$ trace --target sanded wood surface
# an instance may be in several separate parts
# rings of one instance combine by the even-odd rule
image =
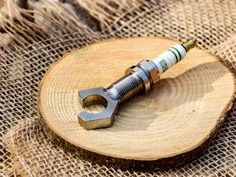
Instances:
[[[103,155],[118,158],[132,160],[149,161],[166,159],[173,163],[173,158],[180,157],[179,163],[183,163],[181,161],[182,155],[187,153],[190,159],[198,154],[202,146],[208,143],[224,119],[224,115],[231,106],[235,91],[235,84],[233,74],[213,56],[199,49],[192,49],[182,61],[170,69],[161,76],[161,80],[154,86],[150,92],[144,95],[137,96],[121,106],[116,116],[113,126],[109,128],[88,131],[79,126],[77,115],[83,109],[79,103],[78,92],[80,90],[97,87],[106,87],[113,82],[122,76],[127,68],[137,63],[143,59],[151,59],[177,42],[171,40],[156,38],[135,38],[133,39],[123,39],[104,41],[72,52],[62,57],[48,72],[42,81],[39,96],[39,107],[43,122],[53,134],[59,137],[64,141],[74,146]],[[92,111],[100,108],[88,108]]]

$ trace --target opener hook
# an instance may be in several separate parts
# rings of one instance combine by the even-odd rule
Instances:
[[[79,113],[78,120],[80,125],[86,129],[93,129],[107,127],[111,126],[116,112],[118,107],[118,100],[114,100],[109,97],[104,88],[101,87],[97,88],[79,91],[79,99],[82,106],[83,107],[90,106],[88,105],[100,104],[104,106],[105,108],[106,109],[98,113],[91,113],[83,111]]]

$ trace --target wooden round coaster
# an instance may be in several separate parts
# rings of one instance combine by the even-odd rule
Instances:
[[[62,140],[76,147],[84,149],[98,154],[126,160],[151,161],[160,161],[163,159],[168,162],[173,163],[173,159],[179,158],[178,163],[183,163],[183,159],[190,159],[196,156],[204,146],[209,142],[224,119],[224,115],[231,107],[235,91],[235,84],[233,74],[213,56],[199,49],[192,49],[182,61],[161,75],[161,80],[153,87],[149,93],[137,96],[131,100],[121,105],[112,127],[103,129],[93,130],[85,130],[78,123],[78,113],[83,110],[79,102],[78,91],[90,88],[101,87],[105,88],[122,76],[127,68],[138,63],[141,59],[151,59],[178,42],[165,39],[152,37],[154,38],[134,38],[110,40],[94,44],[84,48],[72,51],[61,58],[46,74],[41,84],[39,99],[39,109],[44,123],[51,132]],[[87,108],[91,111],[98,111],[100,107]]]

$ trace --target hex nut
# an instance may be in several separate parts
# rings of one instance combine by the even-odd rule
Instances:
[[[160,76],[159,72],[157,68],[153,62],[148,60],[143,60],[137,65],[139,66],[143,69],[146,70],[147,74],[148,72],[152,83],[155,83],[159,80]]]

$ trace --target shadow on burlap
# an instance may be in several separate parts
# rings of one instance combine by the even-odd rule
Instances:
[[[229,0],[222,1],[218,0],[202,0],[198,1],[190,0],[177,1],[171,0],[147,1],[137,0],[116,2],[111,0],[107,2],[97,0],[92,3],[85,0],[81,0],[80,5],[83,9],[84,16],[91,16],[90,20],[99,27],[93,29],[90,23],[86,23],[83,16],[74,13],[58,4],[45,3],[46,10],[37,4],[30,4],[32,11],[20,10],[13,5],[9,11],[8,18],[2,18],[3,31],[11,35],[12,40],[8,45],[2,44],[0,56],[0,102],[0,138],[0,169],[4,177],[16,174],[32,176],[139,176],[236,176],[236,105],[232,110],[208,149],[199,158],[184,166],[174,169],[164,170],[156,169],[149,171],[122,170],[115,167],[108,167],[83,159],[77,154],[64,152],[63,149],[51,143],[49,139],[43,132],[42,127],[38,120],[37,103],[38,86],[44,74],[50,66],[66,52],[104,39],[140,36],[162,36],[183,41],[190,37],[195,36],[198,40],[198,47],[215,54],[232,72],[236,73],[236,38],[234,34],[236,30],[236,2]],[[12,23],[13,15],[15,24]]]

